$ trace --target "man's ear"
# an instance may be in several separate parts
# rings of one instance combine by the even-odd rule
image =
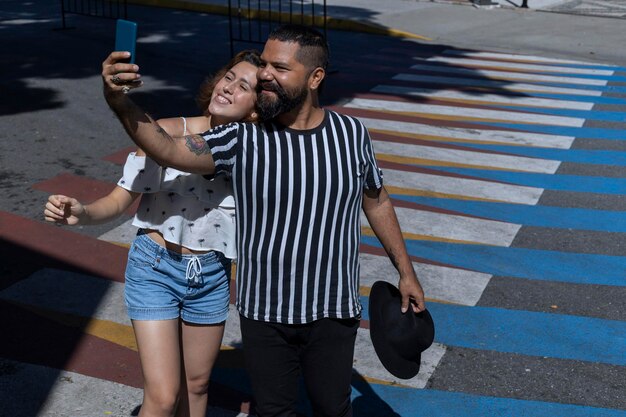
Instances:
[[[313,70],[309,77],[309,87],[311,90],[315,90],[319,88],[319,86],[322,82],[325,77],[325,70],[321,67],[317,67],[317,68]]]

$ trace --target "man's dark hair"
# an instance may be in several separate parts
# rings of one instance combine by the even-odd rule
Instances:
[[[272,30],[268,37],[269,40],[277,40],[283,42],[291,42],[296,43],[301,47],[296,57],[299,61],[311,70],[320,67],[326,70],[329,62],[329,48],[324,35],[312,27],[294,24],[284,24]]]

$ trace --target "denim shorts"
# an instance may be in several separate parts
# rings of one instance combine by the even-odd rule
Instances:
[[[180,318],[187,322],[198,324],[216,324],[225,321],[228,315],[230,296],[229,292],[231,261],[221,253],[213,251],[198,255],[180,254],[166,249],[140,231],[130,247],[125,278],[125,300],[129,316],[133,320],[164,320]]]

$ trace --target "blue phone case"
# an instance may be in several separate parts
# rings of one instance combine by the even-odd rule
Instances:
[[[121,19],[118,19],[116,26],[115,51],[129,51],[131,54],[130,60],[126,61],[130,63],[135,63],[135,51],[137,28],[137,23]]]

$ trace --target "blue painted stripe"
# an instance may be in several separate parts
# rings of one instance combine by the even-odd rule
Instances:
[[[532,84],[550,87],[559,87],[583,90],[618,93],[622,92],[626,92],[626,87],[607,85],[586,85],[565,83],[549,82],[537,82],[520,80],[519,83],[524,84]],[[478,86],[495,89],[499,88],[506,90],[505,95],[511,94],[515,94],[515,91],[506,89],[510,82],[487,78],[474,76],[470,74],[463,74],[463,86]],[[415,80],[411,81],[405,80],[399,80],[409,84],[407,85],[427,85],[429,86],[434,84],[439,85],[456,86],[459,82],[447,82],[443,80],[431,81],[425,81]],[[518,92],[522,95],[526,94],[530,96],[538,93],[532,93]],[[573,96],[565,94],[566,97],[571,97]],[[460,78],[454,77],[450,73],[451,78]]]
[[[549,115],[571,117],[584,119],[608,121],[619,122],[626,122],[626,113],[622,111],[618,111],[614,112],[610,111],[582,110],[549,108],[533,107],[519,106],[497,105],[493,105],[489,106],[496,109],[509,110],[517,110],[533,114]]]
[[[445,345],[535,356],[606,363],[622,366],[626,365],[626,322],[578,316],[474,306],[474,307],[428,302],[427,307],[433,318],[435,325],[435,341]],[[363,307],[363,318],[369,320],[368,297],[359,297]]]
[[[513,172],[498,170],[479,169],[438,166],[435,170],[472,176],[487,180],[506,182],[510,184],[542,188],[551,190],[596,193],[619,195],[626,194],[626,179],[616,178],[552,174],[517,172]],[[428,168],[434,168],[430,164]]]
[[[561,77],[578,78],[582,79],[597,80],[604,80],[608,82],[626,82],[626,77],[618,75],[610,75],[588,74],[581,74],[563,73],[553,72],[531,71],[523,71],[528,74],[547,75]]]
[[[572,253],[522,248],[414,240],[406,239],[407,251],[412,256],[423,258],[455,267],[495,275],[529,279],[587,284],[626,286],[626,257],[606,255]],[[361,236],[362,243],[372,246],[381,247],[380,242],[375,237]]]
[[[455,392],[424,389],[415,389],[373,384],[369,385],[353,384],[353,388],[359,393],[353,393],[353,401],[354,415],[361,417],[379,417],[397,415],[389,412],[390,408],[401,417],[414,417],[418,416],[439,417],[483,417],[487,416],[504,417],[626,417],[626,411],[590,407],[566,404],[553,403],[506,398],[481,396]]]
[[[574,84],[558,82],[547,82],[541,81],[539,82],[533,82],[533,84],[548,86],[560,87],[586,90],[607,92],[618,93],[626,93],[626,87],[610,85],[588,85]]]
[[[586,102],[598,104],[609,104],[622,105],[626,104],[626,99],[619,98],[615,97],[593,96],[573,95],[565,94],[543,93],[534,93],[524,92],[522,97],[526,97],[530,96],[540,98],[545,98],[557,100],[561,100],[582,102]]]
[[[565,67],[569,68],[590,69],[609,71],[616,71],[614,72],[622,71],[626,71],[626,68],[614,65],[591,64],[586,64],[582,63],[578,64],[568,63],[556,63],[540,62],[536,63],[550,67]]]
[[[529,157],[577,163],[609,165],[622,166],[626,166],[626,152],[602,150],[572,149],[541,148],[537,147],[504,145],[480,144],[466,143],[462,141],[456,141],[452,138],[448,138],[446,142],[463,144],[463,146],[480,150],[484,150]]]
[[[424,389],[418,389],[369,383],[358,374],[354,374],[352,381],[352,398],[354,415],[360,417],[379,417],[397,415],[404,417],[426,416],[431,417],[483,417],[487,416],[510,417],[530,416],[535,417],[626,417],[626,411],[567,404],[545,402],[499,397],[482,396],[458,392]],[[243,368],[216,368],[212,371],[211,380],[252,396],[247,373]],[[303,383],[299,383],[298,411],[306,415],[312,414]]]
[[[488,122],[472,122],[466,121],[466,123],[471,123],[478,126],[489,126],[501,129],[512,129],[529,132],[571,136],[578,138],[598,139],[617,140],[626,140],[626,130],[620,129],[577,127],[550,126],[533,124],[524,124]]]
[[[394,199],[407,201],[423,205],[455,211],[468,215],[486,218],[499,221],[530,226],[547,227],[622,233],[626,232],[626,216],[623,212],[615,211],[590,210],[586,209],[504,203],[472,201],[391,194]]]

